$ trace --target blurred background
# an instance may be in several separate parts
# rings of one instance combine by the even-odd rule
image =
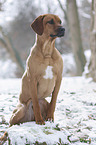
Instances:
[[[64,65],[63,76],[80,76],[84,72],[86,68],[87,73],[89,73],[87,68],[85,66],[87,65],[85,64],[90,65],[89,59],[91,55],[90,42],[91,20],[92,16],[91,11],[92,13],[92,3],[95,1],[89,0],[47,0],[49,1],[43,0],[14,0],[0,0],[0,78],[12,78],[16,77],[18,78],[22,77],[22,75],[26,67],[26,60],[35,41],[35,35],[36,35],[31,28],[30,25],[35,18],[42,14],[50,13],[58,15],[61,19],[62,20],[62,24],[64,27],[66,31],[65,32],[65,36],[62,38],[57,38],[56,41],[56,46],[62,55],[63,61],[64,61]]]

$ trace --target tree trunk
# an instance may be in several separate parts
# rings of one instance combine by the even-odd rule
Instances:
[[[91,58],[89,68],[89,72],[94,81],[96,81],[96,0],[92,0],[92,4],[91,19],[91,27],[90,38],[90,42],[91,54]]]
[[[70,39],[73,51],[76,64],[77,70],[77,75],[82,75],[82,73],[84,70],[84,68],[86,61],[84,54],[84,50],[83,50],[81,37],[80,28],[77,9],[76,2],[76,0],[67,0],[67,10],[69,26],[71,39],[71,41]]]

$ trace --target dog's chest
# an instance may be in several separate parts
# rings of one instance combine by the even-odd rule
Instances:
[[[49,64],[45,70],[45,75],[42,77],[45,79],[53,79],[53,69],[52,71],[53,67],[54,66],[49,66]]]
[[[38,85],[37,90],[38,96],[39,98],[44,97],[46,97],[50,95],[53,91],[55,86],[56,78],[56,73],[54,67],[55,66],[49,65],[48,65],[42,69],[42,74],[41,72],[40,77],[38,81]]]

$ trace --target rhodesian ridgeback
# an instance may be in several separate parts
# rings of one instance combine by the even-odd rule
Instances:
[[[55,38],[64,36],[65,30],[61,25],[61,21],[59,17],[55,15],[51,14],[44,14],[46,15],[42,15],[35,19],[31,25],[31,26],[36,33],[36,40],[35,44],[32,48],[29,56],[27,60],[27,65],[26,70],[22,78],[22,87],[21,92],[19,98],[20,103],[14,111],[10,120],[10,126],[14,124],[31,121],[36,121],[37,124],[45,124],[44,120],[54,120],[54,114],[56,103],[57,97],[59,90],[62,78],[63,63],[61,55],[55,47]],[[49,104],[45,99],[47,97],[51,95],[52,98]]]

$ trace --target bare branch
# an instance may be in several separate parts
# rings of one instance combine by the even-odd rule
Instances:
[[[62,5],[61,1],[59,0],[57,0],[62,11],[63,11],[65,19],[67,20],[67,15],[66,11]]]

